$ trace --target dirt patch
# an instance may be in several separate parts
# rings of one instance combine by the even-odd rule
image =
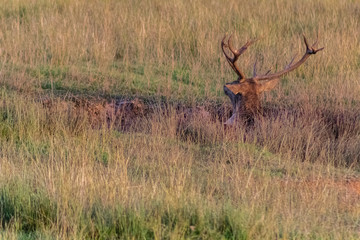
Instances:
[[[175,113],[181,129],[197,121],[203,122],[206,121],[213,121],[225,118],[225,112],[229,113],[229,107],[220,107],[216,108],[208,106],[193,106],[191,107],[179,104],[156,103],[152,104],[147,104],[142,100],[138,98],[130,99],[122,99],[106,100],[101,98],[70,96],[62,99],[43,98],[41,101],[49,116],[53,115],[57,112],[66,112],[69,118],[79,118],[86,119],[90,123],[92,127],[109,126],[111,125],[125,131],[129,130],[137,122],[149,118],[153,114],[163,114],[164,116],[169,115],[171,108]]]
[[[230,104],[226,104],[218,105],[209,103],[198,106],[190,106],[182,104],[158,103],[147,103],[139,98],[129,99],[112,99],[110,100],[98,97],[90,97],[68,96],[64,98],[44,98],[40,100],[49,114],[60,111],[67,112],[69,118],[85,118],[90,122],[93,127],[106,126],[111,125],[123,130],[128,130],[137,122],[147,118],[153,114],[168,114],[170,109],[174,109],[181,129],[194,124],[197,121],[201,122],[208,121],[213,122],[217,121],[223,123],[232,115],[232,109]],[[256,121],[268,120],[269,122],[278,121],[289,123],[289,119],[296,123],[300,122],[304,125],[312,125],[315,121],[324,129],[328,138],[337,139],[341,137],[360,135],[360,111],[331,110],[324,108],[314,108],[307,111],[301,107],[289,107],[273,106],[264,108],[262,113]],[[240,127],[247,127],[247,124],[239,123]]]
[[[83,97],[72,96],[62,99],[57,99],[45,98],[41,100],[43,105],[47,112],[48,118],[51,123],[52,116],[60,112],[66,115],[69,121],[77,122],[82,121],[88,121],[92,127],[97,128],[105,126],[109,127],[111,125],[116,126],[120,129],[126,130],[139,118],[145,117],[150,111],[149,107],[145,105],[142,101],[136,98],[132,100],[118,100],[106,101],[105,99],[90,97]]]

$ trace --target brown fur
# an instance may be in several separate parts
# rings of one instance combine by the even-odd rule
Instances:
[[[258,81],[251,79],[244,79],[246,80],[242,82],[240,81],[236,81],[232,83],[224,85],[226,87],[235,94],[241,94],[242,96],[242,100],[243,102],[241,110],[246,114],[254,114],[260,111],[261,107],[260,100],[261,102],[261,94],[266,91],[268,91],[272,89],[277,85],[278,81],[278,78],[276,81],[272,81],[264,83],[258,83]]]

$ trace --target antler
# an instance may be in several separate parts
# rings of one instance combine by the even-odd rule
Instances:
[[[314,44],[310,47],[305,36],[303,34],[304,40],[304,42],[306,46],[306,51],[302,58],[297,62],[292,65],[292,61],[293,63],[295,56],[291,61],[285,68],[285,69],[279,72],[271,74],[260,75],[258,76],[254,76],[253,80],[268,80],[277,79],[283,75],[295,69],[305,62],[310,55],[315,54],[319,51],[323,50],[325,48],[324,47],[317,49],[315,49],[318,40],[316,40]]]
[[[234,49],[232,45],[231,40],[232,35],[229,36],[227,43],[224,42],[227,36],[225,35],[221,42],[221,44],[222,50],[228,62],[232,68],[237,74],[238,75],[240,80],[243,79],[245,79],[245,75],[244,74],[238,67],[235,63],[238,60],[239,56],[243,54],[250,45],[257,41],[256,39],[254,40],[247,41],[240,49]],[[224,47],[228,48],[234,56],[232,57],[229,56],[226,52],[224,48]]]

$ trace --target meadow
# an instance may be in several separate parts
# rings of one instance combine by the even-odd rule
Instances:
[[[198,1],[156,0],[2,0],[0,6],[0,239],[360,239],[360,0],[310,0]],[[311,43],[318,37],[320,47],[325,46],[324,50],[309,58],[305,64],[283,77],[277,87],[263,96],[264,114],[257,117],[251,127],[239,123],[236,127],[224,128],[223,123],[231,113],[231,103],[223,91],[223,85],[236,79],[219,46],[225,33],[232,33],[234,45],[240,46],[250,39],[260,38],[239,60],[238,65],[251,77],[254,61],[258,62],[258,72],[281,71],[296,53],[299,58],[304,52],[303,33]],[[114,118],[108,114],[117,102],[130,102],[131,107]]]

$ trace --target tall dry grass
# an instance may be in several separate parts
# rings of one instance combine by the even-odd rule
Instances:
[[[360,151],[359,88],[360,64],[359,25],[360,1],[339,2],[334,0],[318,1],[228,1],[224,3],[213,1],[85,1],[49,0],[33,1],[17,0],[0,3],[0,81],[1,85],[0,122],[0,237],[6,239],[54,239],[168,238],[237,239],[359,239],[359,161]],[[254,126],[224,129],[219,118],[195,115],[182,126],[183,116],[176,107],[178,102],[187,105],[203,105],[209,113],[230,105],[222,91],[223,83],[236,80],[220,51],[219,43],[225,32],[234,32],[234,41],[239,45],[252,37],[262,37],[238,62],[248,75],[257,57],[260,71],[281,69],[295,53],[302,54],[304,47],[300,37],[304,32],[311,41],[319,35],[320,45],[326,49],[312,57],[300,68],[282,79],[279,87],[264,97],[264,116],[256,120]],[[153,111],[130,126],[129,131],[120,131],[116,124],[98,123],[94,126],[89,111],[76,109],[67,99],[68,94],[113,97],[139,97],[158,104]],[[42,100],[45,94],[54,102],[49,110]]]
[[[281,69],[296,54],[302,54],[304,50],[301,35],[305,34],[313,41],[319,33],[320,45],[327,47],[325,51],[315,57],[284,82],[281,91],[296,97],[311,95],[313,101],[320,97],[333,99],[356,98],[358,89],[352,87],[357,86],[359,73],[359,57],[358,30],[359,3],[355,1],[340,2],[329,0],[325,1],[291,2],[278,0],[271,3],[263,1],[255,1],[251,3],[231,1],[220,3],[204,1],[189,2],[167,1],[61,1],[4,1],[0,8],[1,14],[0,43],[3,79],[20,88],[38,87],[71,90],[80,90],[113,95],[122,94],[163,95],[167,97],[186,98],[218,99],[222,97],[222,87],[224,82],[232,80],[233,76],[220,51],[219,43],[223,35],[228,32],[235,34],[234,42],[241,44],[251,37],[262,37],[260,41],[243,56],[240,65],[249,74],[256,57],[259,61],[258,66],[264,71]],[[11,73],[12,77],[5,77]]]

